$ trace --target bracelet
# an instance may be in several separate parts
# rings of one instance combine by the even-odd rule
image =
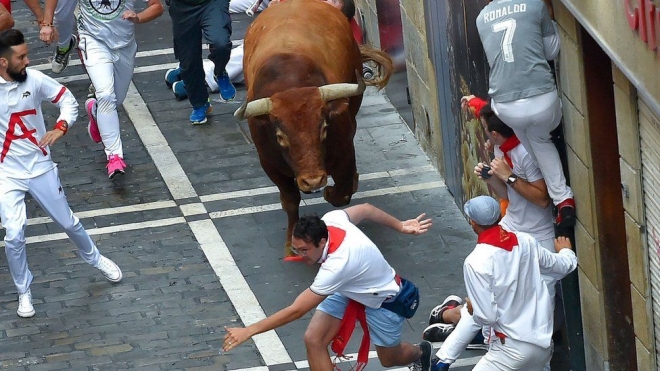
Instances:
[[[66,121],[62,120],[61,120],[57,122],[54,128],[63,132],[63,134],[66,134],[68,130],[68,124]]]
[[[52,23],[47,23],[41,22],[40,25],[42,27],[51,27],[52,29],[53,25]]]

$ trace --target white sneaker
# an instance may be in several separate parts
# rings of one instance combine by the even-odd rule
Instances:
[[[32,304],[31,291],[29,288],[25,293],[19,295],[18,300],[19,302],[17,312],[17,316],[24,318],[29,318],[34,316],[35,312],[34,308]]]
[[[111,260],[101,255],[99,260],[96,266],[96,268],[100,270],[105,277],[110,281],[116,283],[121,281],[123,276],[121,271],[119,267]]]

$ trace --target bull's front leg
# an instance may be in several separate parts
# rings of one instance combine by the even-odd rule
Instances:
[[[331,163],[327,170],[334,180],[335,185],[326,187],[324,191],[324,199],[336,207],[346,206],[350,203],[352,195],[356,192],[358,188],[359,176],[357,172],[355,154],[354,148],[351,146],[350,150],[344,151],[339,158],[335,158]]]
[[[278,188],[280,195],[280,200],[282,208],[287,213],[287,221],[286,240],[284,248],[284,258],[295,256],[291,248],[292,233],[293,227],[299,218],[299,205],[301,200],[301,196],[293,177],[288,176],[280,172],[277,167],[266,162],[260,155],[260,159],[262,167],[270,179]]]
[[[280,199],[283,210],[286,212],[288,221],[286,233],[286,242],[284,248],[284,259],[295,256],[291,248],[292,234],[294,225],[296,224],[299,218],[299,206],[301,199],[300,192],[294,184],[294,180],[290,177],[290,187],[278,187],[280,191]]]

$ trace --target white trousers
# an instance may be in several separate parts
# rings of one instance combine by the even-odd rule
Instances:
[[[243,61],[244,49],[243,44],[231,49],[230,58],[225,68],[232,83],[244,83],[243,72]],[[210,59],[203,59],[203,67],[205,74],[205,78],[206,84],[210,92],[216,93],[220,90],[214,76],[215,65]]]
[[[79,46],[82,59],[90,79],[94,86],[97,103],[95,115],[107,158],[111,155],[118,155],[123,158],[123,149],[120,134],[119,120],[117,106],[122,104],[125,98],[133,76],[135,56],[137,52],[137,45],[136,41],[123,48],[113,50],[87,33],[80,32],[81,39]]]
[[[75,10],[79,0],[59,0],[56,5],[53,22],[55,28],[59,34],[59,38],[57,42],[58,47],[68,47],[75,25]]]
[[[520,141],[539,166],[547,185],[548,192],[555,205],[573,196],[572,190],[567,186],[558,152],[551,140],[550,132],[558,126],[562,117],[562,108],[557,89],[550,92],[529,98],[503,103],[492,102],[492,107],[497,116],[506,124],[511,127]]]
[[[506,337],[504,345],[498,338],[492,342],[486,355],[480,359],[472,371],[539,371],[544,370],[549,363],[552,353],[552,347],[544,348],[533,344],[517,341]]]
[[[466,306],[463,306],[461,310],[461,318],[453,331],[443,343],[436,355],[441,363],[453,364],[480,331],[482,331],[484,339],[492,338],[490,332],[490,328],[486,327],[482,328],[474,322],[473,317],[469,313]],[[522,359],[514,353],[510,352],[503,356],[498,355],[498,350],[497,346],[503,346],[498,339],[490,345],[487,356],[495,346],[494,355],[497,355],[496,362],[488,362],[496,365],[507,364],[513,367],[518,364],[516,360]],[[546,361],[542,364],[540,368],[484,368],[481,370],[537,370],[550,371],[550,360],[552,353],[552,347]],[[511,344],[523,344],[518,350],[525,351],[531,350],[529,356],[537,357],[536,351],[543,348],[534,346],[529,349],[523,345],[529,343],[518,342],[507,338],[505,342],[507,346]],[[522,353],[523,358],[529,355],[525,353]],[[512,357],[513,361],[509,360],[508,357]]]
[[[27,224],[25,195],[28,191],[50,218],[63,229],[77,247],[80,257],[87,263],[95,267],[100,257],[100,253],[92,240],[70,208],[67,201],[58,176],[58,169],[56,167],[46,173],[31,179],[17,179],[4,176],[0,177],[0,220],[6,231],[5,240],[5,251],[11,276],[19,294],[25,293],[29,289],[33,276],[28,267],[26,251],[26,240],[24,231]]]
[[[482,327],[475,323],[472,316],[469,313],[466,306],[461,307],[461,317],[455,328],[444,342],[436,354],[440,362],[450,364],[454,363],[478,333],[480,331],[482,331]],[[484,338],[488,340],[488,334],[484,334]]]

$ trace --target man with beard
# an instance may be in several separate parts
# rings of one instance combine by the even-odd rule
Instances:
[[[0,221],[5,229],[5,251],[10,272],[19,295],[18,316],[25,318],[34,316],[35,311],[31,301],[30,285],[33,277],[27,265],[25,229],[27,223],[26,214],[25,195],[28,191],[57,225],[64,230],[78,248],[79,255],[87,263],[98,269],[111,282],[121,282],[122,273],[118,266],[108,258],[102,256],[77,217],[72,214],[59,179],[57,166],[51,159],[49,146],[58,141],[75,121],[77,117],[78,104],[70,91],[53,79],[36,70],[26,70],[29,64],[28,49],[23,35],[19,30],[11,29],[0,32],[0,93],[5,99],[6,104],[0,114],[0,139],[3,143],[0,160]],[[60,112],[53,130],[47,131],[40,106],[44,100],[59,106]]]

